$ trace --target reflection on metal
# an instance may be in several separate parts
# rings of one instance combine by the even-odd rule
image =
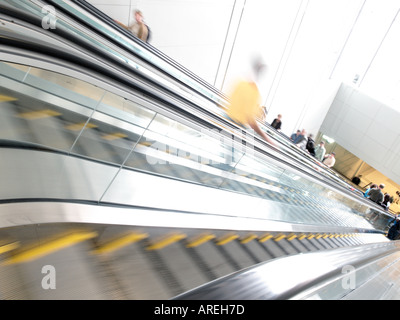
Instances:
[[[128,136],[128,135],[123,133],[118,132],[114,133],[105,135],[102,136],[102,139],[109,141],[125,138],[129,137]]]
[[[83,128],[88,129],[97,128],[98,126],[92,123],[88,123],[84,122],[85,123],[81,123],[71,124],[64,127],[67,129],[73,131],[81,131]]]
[[[382,271],[382,267],[400,261],[399,242],[387,242],[356,246],[331,250],[326,250],[274,259],[243,270],[221,278],[175,297],[175,299],[206,300],[244,300],[307,299],[339,299],[349,294],[353,294],[354,288],[341,285],[348,275],[342,271],[345,266],[352,266],[357,272],[357,288],[361,291],[377,291],[375,290],[362,290],[365,283],[371,280],[372,276]],[[296,272],[293,272],[293,266],[296,266]],[[393,281],[392,277],[387,280]]]
[[[14,250],[18,248],[19,248],[20,244],[18,241],[14,241],[16,242],[13,242],[6,244],[0,246],[0,254],[6,253]]]
[[[20,117],[25,119],[32,120],[47,118],[52,117],[59,116],[62,114],[58,112],[50,109],[43,109],[45,110],[41,110],[29,112],[20,113],[19,116]]]
[[[0,103],[2,102],[6,102],[18,100],[17,98],[10,96],[4,95],[0,95]]]

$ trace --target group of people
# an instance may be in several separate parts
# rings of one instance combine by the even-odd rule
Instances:
[[[383,190],[385,188],[385,184],[382,183],[378,185],[376,184],[371,184],[369,188],[365,191],[364,196],[364,197],[368,198],[372,201],[380,205],[387,211],[388,211],[391,203],[393,203],[393,198],[390,194],[386,193],[384,195]]]
[[[325,164],[325,165],[329,167],[333,167],[336,161],[335,156],[336,156],[334,152],[330,153],[331,154],[326,154],[325,144],[322,140],[317,147],[314,142],[313,134],[309,134],[308,137],[305,129],[302,130],[298,130],[290,136],[290,138],[296,146],[303,150],[308,152],[318,160]]]

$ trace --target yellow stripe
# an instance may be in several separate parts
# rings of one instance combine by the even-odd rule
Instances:
[[[30,249],[17,253],[4,262],[6,265],[31,261],[65,248],[69,247],[83,241],[93,238],[97,236],[97,232],[76,232],[74,233],[55,240],[42,244]]]
[[[288,236],[287,240],[291,241],[295,239],[296,237],[297,239],[297,235],[296,234],[292,234]]]
[[[280,234],[278,235],[273,239],[277,242],[280,241],[286,237],[286,235],[282,234]]]
[[[273,238],[273,235],[269,234],[267,234],[263,236],[259,239],[259,242],[263,242],[267,241],[272,238]]]
[[[316,236],[312,234],[309,234],[307,237],[307,239],[311,240],[312,239]]]
[[[233,234],[229,234],[227,235],[222,237],[218,239],[217,238],[216,245],[224,245],[238,238],[240,236]]]
[[[151,142],[145,141],[143,141],[139,143],[139,145],[147,147],[151,146],[153,143]]]
[[[123,133],[117,132],[115,133],[114,133],[102,136],[103,139],[109,141],[111,141],[119,139],[128,137],[129,136]]]
[[[163,237],[160,239],[155,241],[150,245],[147,248],[147,250],[158,250],[163,248],[171,244],[186,238],[186,236],[185,234],[177,233],[175,234],[168,235],[164,237]]]
[[[85,129],[97,128],[98,126],[94,124],[90,123],[87,123],[87,125],[84,121],[83,123],[72,124],[67,126],[65,126],[65,128],[71,131],[79,131],[83,129],[85,126]]]
[[[59,116],[62,114],[60,113],[50,109],[45,109],[43,110],[36,111],[21,113],[20,112],[19,117],[30,120],[33,120],[45,118]]]
[[[323,237],[323,239],[326,239],[331,236],[328,234],[324,234]]]
[[[133,232],[129,234],[128,234],[117,239],[111,241],[101,246],[94,250],[93,249],[93,253],[98,254],[106,254],[120,249],[128,245],[139,241],[144,239],[148,237],[148,234],[144,233],[139,233]]]
[[[14,242],[0,246],[0,254],[2,254],[13,250],[18,248],[20,244],[18,243],[20,242]]]
[[[246,236],[240,240],[240,243],[245,244],[257,238],[257,235],[253,234],[250,234]]]
[[[204,243],[210,240],[215,238],[215,235],[211,234],[202,234],[188,241],[188,242],[186,246],[187,248],[191,248],[199,246]]]
[[[4,95],[0,95],[0,102],[4,102],[13,101],[19,100],[17,98],[9,96]]]
[[[318,239],[319,239],[324,235],[318,234],[315,236],[317,240]]]
[[[302,240],[306,238],[308,236],[306,234],[302,234],[297,238],[300,240]]]

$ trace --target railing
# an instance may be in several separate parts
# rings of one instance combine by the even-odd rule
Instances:
[[[369,244],[356,247],[335,249],[281,258],[257,265],[216,280],[178,296],[174,299],[207,300],[259,300],[314,299],[333,300],[344,299],[351,294],[354,299],[357,293],[371,299],[380,299],[385,292],[380,291],[365,293],[363,289],[369,290],[367,283],[386,271],[390,272],[390,266],[400,261],[400,244],[396,242],[391,243]],[[400,284],[399,278],[387,277],[381,279],[380,285],[396,289]]]

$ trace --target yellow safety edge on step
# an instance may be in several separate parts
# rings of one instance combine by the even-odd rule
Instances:
[[[259,238],[259,242],[261,242],[262,243],[267,241],[274,237],[274,236],[268,233],[269,234],[266,234],[262,236]]]
[[[295,240],[293,239],[297,238],[297,235],[295,234],[290,234],[289,236],[288,234],[287,240],[290,241]]]
[[[257,238],[258,236],[255,234],[251,234],[247,235],[240,239],[240,243],[243,244],[249,243],[251,241]]]
[[[274,239],[274,241],[278,242],[279,241],[284,240],[282,239],[286,238],[286,235],[282,234],[278,234]]]
[[[109,242],[99,247],[92,251],[95,254],[107,254],[123,248],[131,244],[142,240],[147,238],[149,234],[145,233],[142,233],[134,232],[120,237]]]
[[[161,238],[162,239],[156,240],[145,249],[150,250],[158,250],[163,248],[171,244],[179,241],[185,238],[186,238],[186,234],[178,233],[174,233]]]
[[[17,249],[20,245],[21,244],[17,241],[15,242],[13,242],[0,246],[0,254],[1,254]]]
[[[13,264],[18,263],[29,262],[57,251],[71,246],[86,240],[93,238],[97,236],[97,232],[76,232],[54,240],[48,242],[15,254],[5,261],[4,262],[5,265]]]
[[[216,240],[216,245],[224,245],[238,238],[239,238],[239,236],[235,234],[229,234],[227,235],[222,237]]]
[[[212,234],[201,234],[189,240],[188,241],[186,245],[187,248],[193,248],[199,246],[204,243],[209,241],[215,238],[216,236]]]

